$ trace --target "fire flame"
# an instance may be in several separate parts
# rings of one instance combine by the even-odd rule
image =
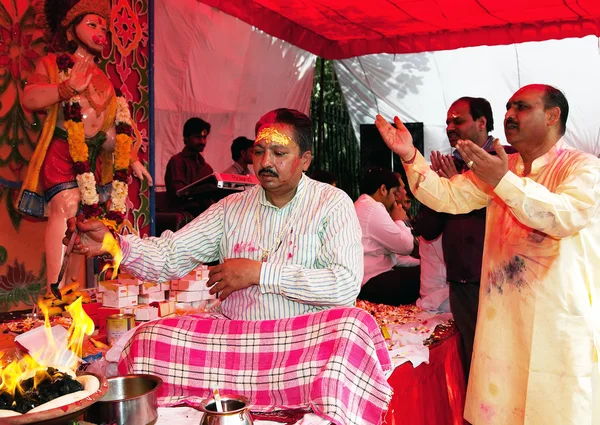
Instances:
[[[82,348],[84,337],[86,335],[90,336],[94,332],[95,326],[93,320],[87,315],[82,306],[83,298],[79,297],[75,302],[65,308],[72,318],[72,323],[69,332],[70,336],[69,338],[68,349],[81,359],[83,353]]]
[[[72,375],[78,366],[82,352],[83,336],[92,334],[94,330],[94,324],[92,320],[84,311],[82,305],[82,297],[66,307],[72,318],[72,324],[68,332],[68,337],[66,341],[60,339],[61,331],[67,332],[59,326],[51,327],[46,304],[40,300],[37,304],[45,316],[44,331],[46,342],[38,350],[22,356],[21,360],[14,360],[7,366],[0,370],[2,380],[0,384],[0,394],[4,392],[14,395],[16,390],[21,390],[20,383],[25,380],[34,377],[34,386],[47,377],[47,368],[52,367],[62,372]]]
[[[112,265],[107,263],[104,267],[102,271],[112,268],[113,269],[112,276],[116,276],[118,274],[118,270],[123,257],[118,241],[113,237],[111,233],[106,233],[104,237],[102,245],[102,249],[106,250],[112,257]]]

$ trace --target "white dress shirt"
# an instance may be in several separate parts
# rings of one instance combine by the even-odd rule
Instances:
[[[424,310],[446,312],[450,312],[449,299],[449,287],[446,278],[446,267],[443,256],[442,239],[443,235],[440,235],[436,240],[428,241],[421,237],[419,243],[419,255],[421,260],[420,279],[420,298],[416,301],[416,305]]]
[[[385,207],[381,202],[375,201],[369,194],[362,194],[354,204],[362,231],[362,242],[364,253],[364,273],[362,286],[370,279],[393,268],[397,263],[396,254],[405,255],[412,253],[414,245],[414,240],[410,229],[400,220],[394,221]]]

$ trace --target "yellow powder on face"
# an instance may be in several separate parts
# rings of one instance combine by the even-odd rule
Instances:
[[[272,143],[285,146],[290,145],[291,141],[290,137],[273,127],[267,127],[260,130],[256,138],[255,145],[259,142],[264,140],[267,144]]]

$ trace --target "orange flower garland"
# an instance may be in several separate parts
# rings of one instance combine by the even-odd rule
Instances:
[[[68,134],[69,153],[74,162],[85,162],[88,158],[88,147],[85,141],[85,135],[83,122],[75,122],[71,120],[64,123]]]

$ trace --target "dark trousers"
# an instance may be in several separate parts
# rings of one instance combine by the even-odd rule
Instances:
[[[450,281],[449,294],[450,306],[456,326],[461,336],[462,345],[464,354],[463,363],[465,370],[465,375],[468,380],[473,349],[474,338],[476,326],[479,300],[480,282],[470,283],[460,283]]]
[[[364,284],[358,296],[358,299],[395,306],[414,303],[419,298],[420,280],[420,265],[413,267],[395,267],[391,270],[380,274],[372,278]]]

